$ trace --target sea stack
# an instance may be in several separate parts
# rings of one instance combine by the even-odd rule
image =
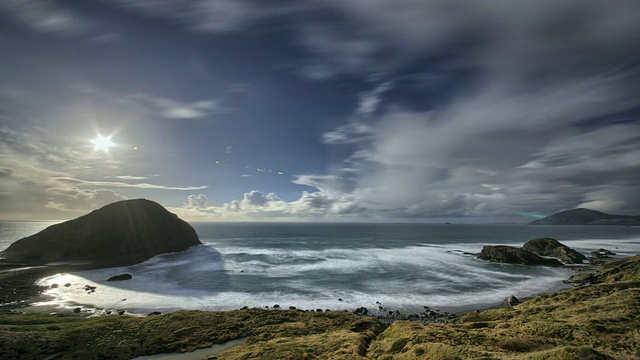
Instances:
[[[192,246],[201,244],[195,231],[189,224],[153,201],[142,199],[135,199],[112,203],[81,217],[48,227],[40,232],[15,242],[1,254],[4,259],[13,262],[31,265],[41,265],[56,262],[85,262],[87,267],[94,268],[120,266],[138,263],[160,254],[182,251]]]

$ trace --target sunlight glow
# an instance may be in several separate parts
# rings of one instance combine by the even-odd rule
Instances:
[[[94,151],[99,151],[99,150],[103,151],[107,154],[109,152],[109,148],[115,146],[115,145],[111,140],[111,136],[104,136],[100,134],[97,134],[96,138],[92,139],[90,142],[94,144]]]

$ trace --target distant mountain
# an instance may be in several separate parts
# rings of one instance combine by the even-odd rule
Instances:
[[[579,208],[570,210],[559,212],[548,217],[533,221],[528,224],[533,225],[624,225],[629,226],[631,225],[640,226],[640,216],[613,215],[583,208]]]

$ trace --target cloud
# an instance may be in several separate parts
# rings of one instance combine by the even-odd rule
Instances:
[[[298,6],[291,5],[284,2],[267,3],[242,0],[207,0],[197,1],[181,0],[163,1],[141,0],[118,0],[116,3],[126,8],[133,9],[147,15],[164,19],[168,19],[184,25],[195,31],[211,33],[229,32],[268,18],[278,17],[297,12]]]
[[[111,187],[126,188],[149,189],[174,190],[187,191],[200,190],[208,188],[208,186],[172,186],[144,183],[130,183],[109,181],[87,180],[83,180],[70,177],[56,177],[54,180],[64,183],[76,186],[94,186]]]
[[[89,189],[67,188],[50,188],[46,190],[51,200],[50,199],[44,207],[68,212],[84,212],[88,209],[96,209],[106,205],[117,201],[126,200],[125,197],[111,190],[105,189]]]
[[[177,99],[168,98],[146,93],[139,93],[133,94],[116,92],[89,84],[76,84],[72,88],[79,93],[102,103],[108,103],[111,107],[119,109],[129,116],[137,115],[149,118],[180,119],[195,119],[206,118],[216,114],[226,113],[230,110],[223,108],[221,99],[208,99],[189,102]]]
[[[248,193],[245,193],[241,204],[244,206],[264,206],[268,203],[272,201],[281,201],[276,194],[272,193],[266,194],[266,195],[261,192],[257,190],[253,190]]]
[[[67,8],[60,6],[53,1],[39,0],[4,0],[0,2],[0,11],[5,12],[18,21],[37,31],[47,33],[52,33],[62,35],[70,35],[79,33],[90,27],[89,22]]]
[[[640,172],[638,148],[640,144],[637,112],[640,107],[639,87],[640,71],[635,53],[640,52],[640,24],[631,20],[631,2],[615,7],[597,3],[570,2],[515,2],[507,8],[494,1],[474,3],[431,1],[368,2],[354,1],[335,3],[353,16],[352,24],[368,28],[367,35],[383,49],[393,42],[399,51],[387,57],[375,58],[380,68],[392,72],[407,59],[414,61],[429,54],[440,56],[452,71],[474,73],[472,80],[444,83],[455,89],[452,95],[421,110],[410,109],[387,100],[384,111],[378,112],[382,93],[375,94],[380,85],[365,93],[355,107],[354,114],[362,113],[371,103],[374,116],[346,118],[344,123],[323,135],[323,143],[336,146],[348,144],[356,150],[344,160],[353,171],[353,189],[342,193],[344,201],[368,209],[371,214],[385,213],[387,217],[508,216],[520,209],[548,213],[569,208],[588,205],[598,210],[639,213],[638,188],[632,174]],[[334,193],[318,184],[321,194]]]
[[[218,101],[214,100],[205,100],[186,103],[182,103],[176,100],[152,96],[148,94],[137,94],[132,96],[133,99],[140,100],[154,112],[165,118],[172,119],[196,119],[205,117],[223,111]]]
[[[185,207],[190,208],[202,208],[206,206],[208,201],[206,196],[202,194],[198,194],[200,195],[189,195],[187,198],[187,202],[185,203]]]
[[[370,115],[376,112],[382,100],[381,97],[384,93],[392,89],[394,82],[388,81],[380,84],[373,89],[364,93],[360,95],[359,103],[355,111],[356,115]]]
[[[119,179],[126,180],[145,180],[149,178],[146,176],[137,176],[123,175],[119,175],[121,176],[116,176],[114,177]]]
[[[100,154],[92,152],[87,146],[83,148],[83,142],[72,135],[62,136],[50,131],[30,127],[25,124],[23,128],[10,128],[6,126],[0,126],[0,187],[3,191],[0,197],[0,217],[16,219],[64,219],[87,212],[108,203],[125,199],[125,195],[108,188],[117,188],[126,193],[135,190],[192,191],[206,188],[206,186],[173,186],[136,182],[114,181],[89,181],[84,178],[113,178],[113,172],[127,171],[129,166],[139,168],[139,163],[126,164],[118,161],[106,159]],[[140,181],[143,177],[122,175],[116,178],[129,181]]]

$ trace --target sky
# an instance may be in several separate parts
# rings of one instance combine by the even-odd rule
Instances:
[[[359,221],[491,223],[532,221],[535,216],[580,207],[620,214],[640,215],[640,23],[639,1],[539,0],[535,1],[389,0],[81,0],[1,0],[0,13],[0,219],[70,219],[114,201],[147,197],[189,221]]]

